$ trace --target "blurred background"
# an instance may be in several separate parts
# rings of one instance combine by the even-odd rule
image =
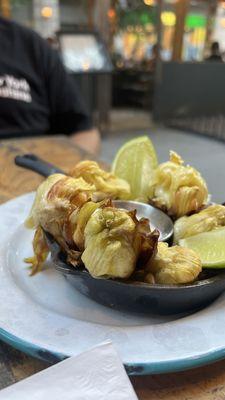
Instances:
[[[61,53],[64,64],[77,83],[96,124],[103,134],[102,158],[110,161],[119,146],[127,139],[140,134],[150,134],[157,148],[160,159],[167,159],[170,147],[179,151],[209,178],[212,192],[218,190],[214,177],[216,171],[221,171],[221,161],[224,157],[225,117],[225,1],[218,0],[0,0],[0,11],[2,15],[34,29]],[[205,157],[198,157],[200,148]],[[211,180],[212,170],[211,165],[215,166]],[[220,140],[212,141],[212,137]]]
[[[94,114],[96,123],[103,131],[144,128],[156,121],[170,126],[187,129],[210,135],[223,136],[225,122],[224,117],[225,92],[222,85],[225,78],[223,62],[210,62],[211,48],[212,42],[218,42],[221,61],[225,60],[225,1],[218,0],[43,0],[0,0],[1,14],[32,28],[47,39],[51,45],[61,50],[64,63],[79,84],[89,109]]]

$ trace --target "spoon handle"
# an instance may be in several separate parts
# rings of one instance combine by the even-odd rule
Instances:
[[[33,154],[26,154],[22,155],[17,155],[15,158],[15,164],[19,166],[33,171],[36,172],[45,177],[47,177],[50,175],[57,173],[65,173],[64,171],[50,163],[47,162],[43,160],[37,156]]]

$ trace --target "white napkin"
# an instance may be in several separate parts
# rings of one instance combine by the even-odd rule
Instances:
[[[138,400],[119,357],[111,343],[107,342],[96,347],[77,356],[72,357],[63,361],[20,382],[0,391],[0,400],[42,400],[46,399],[51,400],[132,400]]]

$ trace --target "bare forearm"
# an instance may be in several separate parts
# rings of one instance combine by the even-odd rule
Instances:
[[[100,134],[97,128],[94,128],[87,131],[78,132],[72,135],[71,134],[71,139],[75,144],[91,154],[97,155],[100,151],[101,141]]]

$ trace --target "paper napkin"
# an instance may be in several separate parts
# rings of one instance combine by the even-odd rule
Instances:
[[[132,400],[138,400],[120,359],[112,344],[107,342],[81,354],[67,359],[1,391],[0,392],[0,400],[42,400],[46,399],[51,400]]]

